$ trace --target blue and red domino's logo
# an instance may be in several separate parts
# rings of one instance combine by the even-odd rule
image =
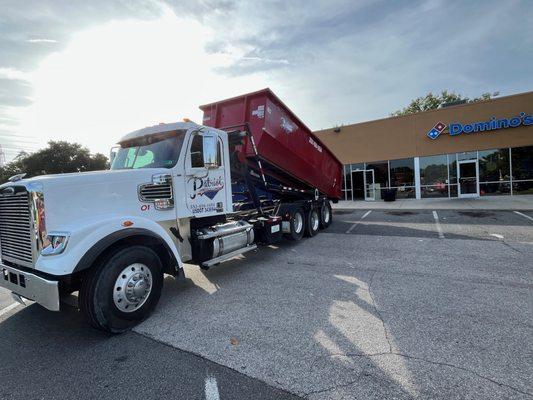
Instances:
[[[441,122],[438,122],[427,134],[427,136],[431,139],[435,139],[446,129],[447,125]]]

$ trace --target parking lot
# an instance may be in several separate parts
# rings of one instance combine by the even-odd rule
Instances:
[[[112,337],[87,328],[75,308],[67,307],[60,313],[50,313],[35,305],[27,307],[13,306],[6,292],[0,293],[1,399],[56,398],[77,398],[280,399],[302,398],[317,399],[488,399],[527,399],[533,397],[533,328],[533,212],[462,210],[357,210],[335,212],[333,225],[316,237],[297,243],[284,242],[205,271],[187,265],[185,280],[177,282],[168,276],[160,304],[154,315],[129,334]]]

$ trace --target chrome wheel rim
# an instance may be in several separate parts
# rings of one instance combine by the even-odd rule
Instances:
[[[293,218],[294,220],[294,228],[296,233],[300,233],[302,231],[303,227],[303,218],[301,213],[297,212],[298,213],[295,213]]]
[[[330,219],[330,210],[328,206],[324,206],[323,209],[324,210],[323,213],[324,213],[323,217],[324,221],[326,224],[329,223]]]
[[[113,298],[115,306],[121,311],[127,313],[134,312],[144,305],[150,294],[152,289],[152,275],[149,269],[146,265],[140,263],[136,263],[128,266],[119,274],[113,288]]]
[[[319,221],[318,214],[316,211],[312,211],[311,218],[311,222],[312,230],[314,231],[318,230],[319,226]]]

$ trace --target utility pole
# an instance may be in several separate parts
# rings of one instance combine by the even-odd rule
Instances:
[[[1,144],[0,145],[0,167],[2,167],[6,164],[6,160],[5,153]]]

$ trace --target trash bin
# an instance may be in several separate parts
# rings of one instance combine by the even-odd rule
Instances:
[[[383,200],[387,202],[391,202],[396,200],[396,189],[384,189],[383,192]]]

